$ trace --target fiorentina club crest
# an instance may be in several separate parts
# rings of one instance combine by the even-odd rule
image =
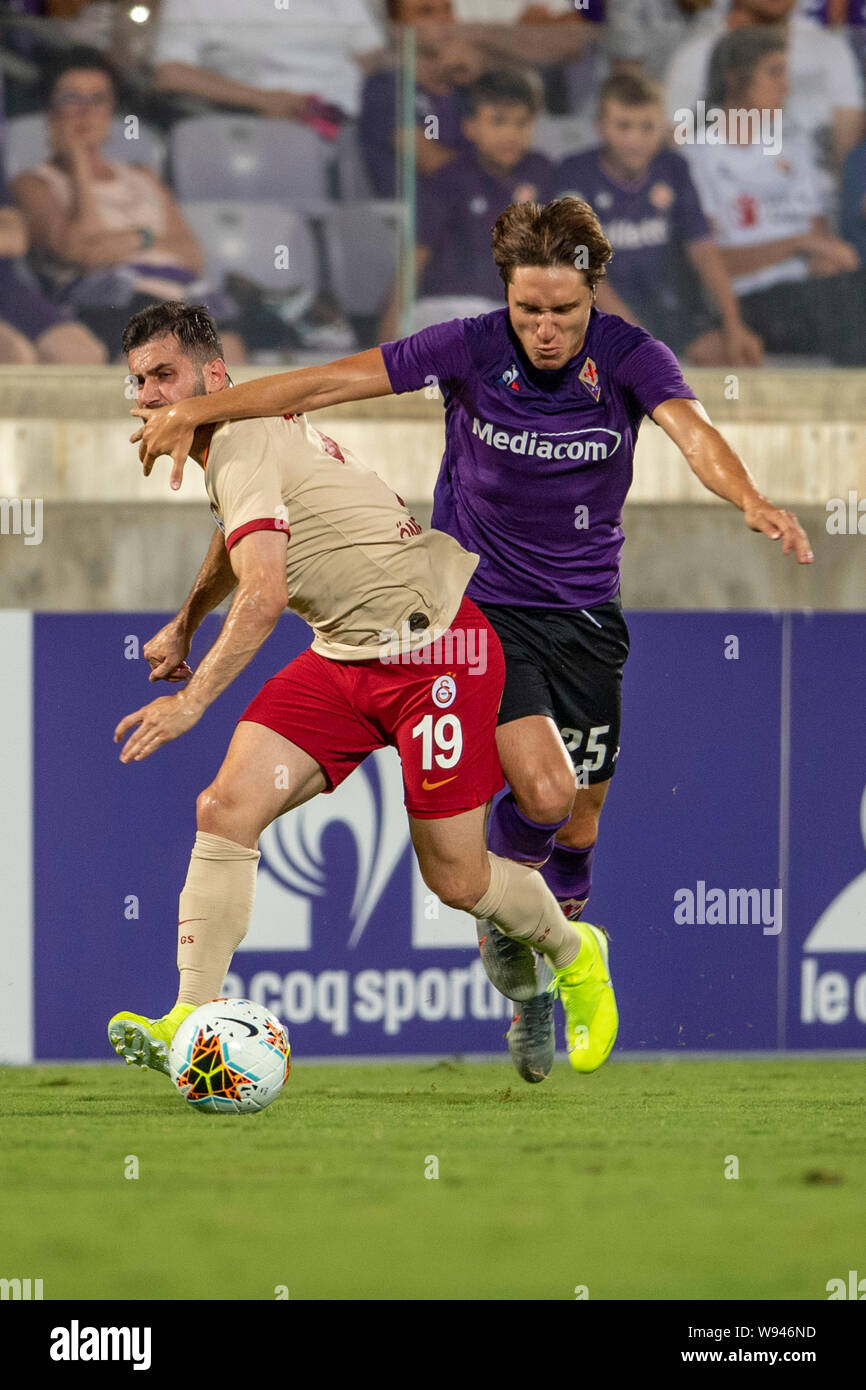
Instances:
[[[583,366],[579,375],[579,379],[589,391],[595,401],[598,402],[600,395],[600,385],[596,365],[591,357],[587,357],[584,362]]]

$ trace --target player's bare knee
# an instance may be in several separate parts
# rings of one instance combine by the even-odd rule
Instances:
[[[234,814],[237,808],[233,799],[227,789],[214,782],[200,793],[196,802],[197,829],[203,832],[233,838],[229,832],[233,826]]]
[[[563,820],[571,814],[575,795],[575,782],[573,774],[569,775],[552,775],[539,774],[524,785],[515,794],[518,806],[523,815],[541,825],[550,825]]]
[[[427,886],[439,899],[444,905],[455,909],[469,912],[485,893],[489,880],[489,870],[486,864],[480,865],[477,870],[440,864],[426,865],[421,864],[422,876]]]
[[[470,878],[457,883],[445,885],[437,895],[442,903],[447,907],[470,913],[483,896],[486,890],[480,878]]]

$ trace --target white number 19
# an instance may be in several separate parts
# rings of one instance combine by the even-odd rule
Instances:
[[[441,768],[450,768],[457,763],[462,753],[463,743],[462,729],[459,717],[452,715],[442,715],[433,726],[433,714],[426,714],[412,731],[412,738],[422,737],[422,770],[431,770],[434,762],[434,743],[437,750],[435,754],[435,764]]]

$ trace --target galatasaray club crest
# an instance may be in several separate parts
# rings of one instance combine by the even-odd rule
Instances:
[[[435,705],[440,708],[447,708],[454,702],[457,692],[456,682],[451,675],[444,675],[437,678],[432,688],[432,698]]]
[[[600,395],[600,385],[596,365],[591,357],[587,357],[579,374],[579,379],[590,393],[595,401],[598,402]]]

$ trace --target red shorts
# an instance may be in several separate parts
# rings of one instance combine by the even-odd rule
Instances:
[[[305,751],[321,765],[333,791],[373,750],[389,745],[397,747],[401,758],[407,811],[414,817],[428,819],[452,816],[485,804],[504,784],[495,741],[497,717],[504,684],[505,662],[498,636],[474,603],[465,597],[447,633],[407,658],[350,662],[327,659],[308,649],[266,683],[240,718],[269,728]]]

